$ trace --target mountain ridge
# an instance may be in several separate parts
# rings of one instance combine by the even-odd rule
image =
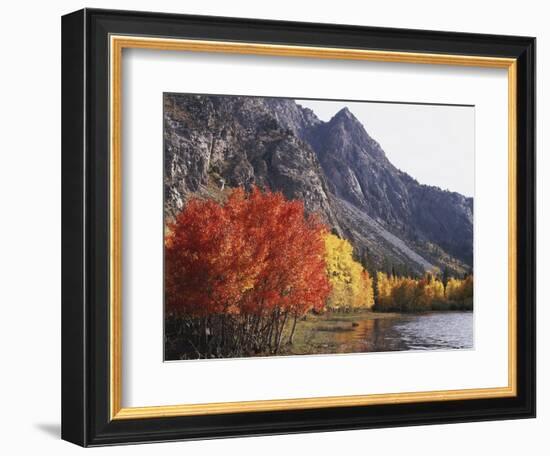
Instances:
[[[290,99],[173,94],[165,94],[164,104],[165,188],[165,214],[169,219],[182,208],[187,198],[192,195],[221,198],[225,189],[240,186],[249,188],[253,185],[281,192],[288,198],[300,198],[308,211],[318,213],[334,232],[353,243],[356,255],[365,265],[380,269],[396,268],[415,274],[432,269],[447,267],[457,275],[472,269],[473,221],[473,199],[438,187],[421,184],[408,174],[396,168],[388,159],[383,149],[347,107],[340,110],[327,122],[320,120],[313,111]]]

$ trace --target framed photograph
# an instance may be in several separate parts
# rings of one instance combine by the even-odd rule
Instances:
[[[535,38],[86,9],[62,17],[62,175],[63,182],[62,291],[62,438],[82,446],[535,417]]]

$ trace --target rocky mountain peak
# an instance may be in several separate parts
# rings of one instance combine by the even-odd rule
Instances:
[[[349,121],[354,121],[358,122],[358,121],[351,111],[346,107],[344,107],[335,114],[330,121],[338,121],[342,122]]]

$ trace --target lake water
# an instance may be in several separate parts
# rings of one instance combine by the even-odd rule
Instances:
[[[373,319],[367,319],[356,322],[353,331],[336,335],[337,343],[347,346],[346,352],[369,352],[392,351],[450,349],[462,349],[473,348],[473,312],[436,312],[424,314],[399,316],[395,318]]]

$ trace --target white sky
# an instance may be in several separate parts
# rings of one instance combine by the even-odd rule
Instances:
[[[383,103],[299,100],[297,98],[296,103],[313,110],[321,120],[327,121],[343,107],[347,107],[363,125],[371,137],[378,141],[390,161],[398,168],[412,176],[422,184],[436,185],[440,188],[458,192],[466,196],[474,196],[474,107]]]

